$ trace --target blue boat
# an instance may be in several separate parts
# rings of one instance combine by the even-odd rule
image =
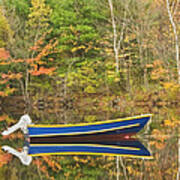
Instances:
[[[63,137],[72,136],[76,136],[97,135],[115,135],[120,134],[123,136],[132,135],[138,133],[147,123],[151,118],[152,114],[145,114],[147,115],[135,116],[136,117],[123,118],[112,120],[103,121],[91,123],[76,124],[60,125],[34,125],[32,124],[28,125],[28,133],[30,138],[35,137],[53,137],[58,136]]]

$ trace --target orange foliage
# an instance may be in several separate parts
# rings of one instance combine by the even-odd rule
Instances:
[[[5,84],[9,81],[7,80],[4,80],[0,81],[1,86],[3,84]]]
[[[58,42],[59,41],[52,42],[55,40],[52,40],[48,43],[50,44],[47,44],[44,48],[43,46],[43,50],[42,48],[38,55],[34,58],[36,62],[40,61],[42,58],[43,57],[47,56],[48,55],[56,52],[54,49]]]
[[[19,139],[23,139],[24,137],[22,133],[20,132],[16,132],[18,133],[9,134],[11,135],[4,136],[1,138],[5,140],[6,139],[10,140]]]
[[[42,58],[46,57],[46,56],[57,52],[55,46],[56,48],[57,43],[58,43],[56,39],[52,39],[48,44],[44,46],[45,42],[45,37],[48,32],[42,36],[40,40],[35,43],[35,45],[29,50],[36,52],[37,55],[35,57],[24,59],[14,59],[10,58],[10,54],[4,48],[0,48],[0,65],[9,65],[13,63],[20,63],[24,63],[27,65],[25,66],[22,64],[21,67],[24,66],[25,68],[22,73],[18,73],[17,69],[16,72],[12,72],[10,69],[8,73],[1,73],[0,76],[0,84],[5,85],[7,86],[2,86],[2,90],[0,92],[0,96],[5,97],[13,93],[16,89],[14,88],[10,88],[10,84],[9,80],[19,80],[24,77],[24,73],[28,70],[29,70],[29,73],[34,76],[45,75],[50,75],[54,72],[56,68],[54,67],[50,67],[50,68],[41,66],[44,64],[46,65],[48,63],[42,60],[44,59]],[[49,57],[48,59],[49,61],[53,61],[53,58]],[[37,66],[40,65],[40,68]]]
[[[5,153],[0,150],[0,167],[4,166],[6,164],[12,160],[12,155],[7,153]]]
[[[4,115],[0,116],[0,122],[5,120],[9,117],[7,115]]]
[[[42,166],[42,161],[39,159],[35,159],[34,161],[33,159],[33,164],[37,166],[37,168],[40,168],[41,164]]]
[[[9,88],[8,84],[6,88],[4,91],[0,91],[0,96],[4,97],[8,97],[7,96],[17,90],[14,88]]]
[[[52,168],[52,170],[57,172],[58,171],[62,169],[62,167],[56,162],[51,159],[51,157],[44,156],[42,157],[44,161],[48,164],[48,166]]]
[[[39,40],[37,40],[33,46],[28,49],[31,51],[36,51],[37,53],[38,49],[39,51],[44,42],[45,37],[52,32],[51,28],[50,30],[44,33]]]
[[[4,62],[0,62],[0,65],[9,65],[10,63],[11,62],[7,62],[3,61]]]
[[[3,97],[7,96],[6,93],[5,93],[2,91],[0,91],[0,96]]]
[[[3,74],[0,76],[4,79],[9,79],[7,80],[14,79],[19,79],[23,76],[22,75],[21,73],[9,73],[7,74]]]
[[[30,64],[34,62],[36,60],[33,58],[28,58],[30,59],[26,59],[26,63]]]
[[[23,63],[25,61],[22,59],[12,59],[11,62],[16,63]]]
[[[39,67],[41,68],[39,70],[31,71],[30,70],[31,75],[36,76],[43,75],[41,74],[46,74],[47,75],[52,74],[52,72],[56,69],[54,67],[50,68]]]
[[[38,52],[38,54],[35,58],[27,59],[26,62],[31,66],[31,70],[29,70],[29,73],[34,76],[38,76],[43,74],[46,75],[50,75],[54,72],[56,68],[52,67],[50,68],[40,67],[38,70],[38,67],[36,63],[40,64],[38,65],[46,64],[46,62],[44,62],[43,63],[42,58],[48,55],[57,52],[54,49],[58,42],[53,40],[50,41],[45,47],[41,47],[44,42],[44,37],[45,39],[44,35],[40,40],[36,42],[34,46],[30,48],[30,50]],[[53,58],[50,58],[47,60],[52,61],[53,61]]]
[[[167,80],[168,76],[167,75],[169,74],[168,70],[164,68],[164,66],[163,61],[159,60],[155,60],[152,65],[153,69],[151,73],[151,76],[152,80]]]
[[[156,139],[162,141],[160,142],[164,142],[165,138],[166,139],[165,135],[164,137],[161,131],[157,129],[154,129],[152,132],[152,134]]]
[[[47,178],[51,177],[49,176],[48,171],[46,167],[47,166],[44,166],[42,161],[39,159],[35,159],[34,161],[33,159],[33,164],[36,165],[39,170],[44,173]]]
[[[163,135],[161,131],[157,129],[154,129],[152,132],[152,134],[155,138],[155,140],[150,141],[150,145],[154,145],[157,149],[162,150],[165,146],[165,141],[167,138],[167,136]]]
[[[0,48],[0,58],[1,60],[5,60],[9,58],[10,56],[8,52],[3,48]]]
[[[40,171],[44,173],[47,178],[49,178],[50,177],[47,169],[46,166],[41,166],[40,169]]]

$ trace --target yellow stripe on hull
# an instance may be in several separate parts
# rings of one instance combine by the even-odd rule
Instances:
[[[66,152],[62,153],[46,153],[32,154],[28,154],[28,155],[33,157],[38,156],[43,156],[47,155],[45,156],[54,155],[97,155],[112,156],[119,156],[124,157],[137,158],[152,159],[153,159],[153,156],[142,156],[127,154],[126,155],[120,154],[103,153],[93,153],[77,152]]]
[[[68,133],[60,133],[52,134],[48,134],[42,135],[44,134],[40,135],[30,135],[30,137],[45,137],[52,136],[63,135],[61,136],[66,135],[75,135],[86,134],[90,134],[99,133],[111,131],[118,130],[120,130],[132,127],[137,127],[141,125],[138,123],[135,124],[129,125],[113,128],[109,129],[98,130],[87,132],[82,132]]]
[[[140,150],[140,148],[128,147],[119,147],[121,146],[117,147],[119,146],[107,145],[92,144],[31,144],[29,145],[33,147],[40,146],[55,146],[57,147],[62,146],[60,147],[64,146],[68,147],[69,146],[79,146],[83,147],[81,146],[90,147],[96,147],[109,148],[118,149],[133,150]]]

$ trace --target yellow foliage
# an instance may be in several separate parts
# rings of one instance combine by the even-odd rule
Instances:
[[[110,156],[106,158],[108,159],[106,160],[110,161],[114,161],[115,157],[111,156]]]
[[[87,115],[89,116],[85,116],[85,121],[88,122],[92,122],[96,120],[96,116],[92,115]]]
[[[82,46],[74,47],[71,51],[73,52],[77,51],[81,49],[85,49],[86,47],[84,45],[80,45]]]
[[[124,40],[124,42],[129,42],[129,37],[127,35]]]
[[[180,90],[180,85],[173,82],[165,82],[167,83],[163,83],[163,87],[167,90],[169,90],[173,92],[173,91],[177,91]]]
[[[79,168],[80,167],[79,163],[76,163],[76,167]]]
[[[66,172],[68,173],[64,173],[65,178],[66,177],[69,177],[70,173],[71,172]]]
[[[127,171],[128,169],[129,174],[132,174],[133,170],[132,166],[127,166]]]
[[[79,160],[78,156],[74,156],[73,158],[75,161],[79,161]]]
[[[165,120],[164,122],[165,126],[168,126],[173,127],[174,125],[174,123],[173,122],[169,120]]]
[[[96,91],[96,89],[90,85],[86,87],[84,91],[88,93],[95,93]]]
[[[81,162],[85,164],[89,161],[86,159],[80,159],[80,163]]]

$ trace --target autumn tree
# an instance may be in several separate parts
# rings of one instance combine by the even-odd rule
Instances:
[[[13,34],[9,24],[8,23],[8,22],[6,18],[3,14],[3,11],[1,6],[0,9],[0,48],[7,46],[7,44],[11,39],[12,41],[12,34]]]
[[[31,3],[32,7],[30,7],[29,11],[30,11],[28,15],[28,19],[26,23],[26,29],[27,35],[25,39],[25,40],[29,41],[31,47],[32,46],[33,46],[45,32],[47,32],[49,28],[49,24],[51,12],[52,11],[48,5],[46,5],[44,0],[31,0]]]
[[[29,94],[28,90],[30,78],[30,74],[29,73],[32,69],[28,59],[31,59],[38,55],[39,51],[32,50],[31,48],[35,46],[39,43],[37,41],[43,38],[43,42],[41,42],[45,47],[48,43],[49,42],[45,43],[44,34],[47,34],[49,17],[51,13],[51,9],[46,5],[44,0],[38,1],[40,0],[32,0],[30,5],[29,3],[22,0],[20,4],[18,3],[20,2],[11,2],[10,0],[6,2],[4,1],[3,0],[4,9],[8,18],[10,25],[12,28],[14,32],[14,38],[13,45],[11,42],[8,47],[8,48],[12,58],[16,59],[20,58],[22,60],[21,63],[16,64],[15,67],[13,65],[13,71],[20,72],[22,72],[22,77],[23,78],[19,79],[20,85],[21,88],[26,100],[30,99],[29,98]],[[24,18],[22,21],[22,13],[24,13]],[[11,17],[11,12],[15,16]],[[14,20],[11,19],[14,18]],[[41,55],[43,54],[42,52]]]

